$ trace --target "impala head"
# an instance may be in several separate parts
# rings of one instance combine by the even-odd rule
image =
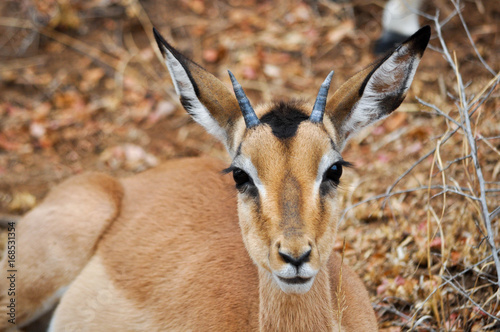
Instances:
[[[239,220],[244,242],[250,256],[260,269],[268,272],[279,287],[286,293],[304,293],[310,289],[320,268],[326,264],[332,250],[336,234],[338,213],[337,190],[344,166],[349,164],[342,159],[341,152],[347,140],[357,131],[388,115],[400,105],[405,96],[430,36],[430,27],[424,27],[389,55],[357,74],[340,87],[334,95],[327,97],[333,72],[329,74],[319,90],[315,103],[295,102],[282,102],[253,108],[235,77],[230,73],[234,94],[222,82],[193,62],[185,58],[164,40],[155,29],[155,35],[182,104],[192,117],[212,134],[224,143],[232,159],[231,166],[225,171],[232,172],[238,193]]]

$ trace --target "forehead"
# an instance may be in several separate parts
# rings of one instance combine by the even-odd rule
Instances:
[[[320,163],[326,155],[330,159],[340,158],[340,154],[335,149],[335,145],[325,129],[323,123],[312,123],[308,120],[309,116],[299,105],[281,103],[276,105],[260,118],[261,124],[245,132],[239,151],[241,157],[248,158],[255,167],[263,180],[268,176],[274,176],[275,172],[292,173],[297,177],[310,176],[315,177]]]
[[[272,132],[274,136],[285,141],[287,139],[295,136],[297,132],[298,126],[309,118],[309,115],[304,112],[297,104],[280,102],[272,107],[268,113],[261,117],[260,122],[271,127]]]

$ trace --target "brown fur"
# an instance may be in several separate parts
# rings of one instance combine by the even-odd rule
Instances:
[[[330,117],[335,128],[335,132],[338,139],[343,139],[349,134],[343,133],[341,127],[344,120],[349,114],[351,110],[360,97],[360,89],[363,83],[364,79],[372,70],[377,65],[372,63],[372,65],[362,70],[352,77],[337,90],[329,99],[327,103],[326,110],[327,110],[326,115]]]
[[[159,331],[170,330],[259,331],[259,314],[263,328],[272,323],[277,313],[274,302],[280,302],[280,310],[287,313],[281,320],[279,331],[300,331],[315,324],[315,330],[320,331],[318,324],[331,318],[336,304],[334,291],[338,274],[325,272],[307,296],[285,295],[273,284],[260,282],[260,293],[273,298],[268,302],[259,299],[259,275],[257,267],[251,261],[242,242],[236,210],[237,203],[233,182],[230,175],[220,175],[225,163],[211,159],[195,158],[171,161],[153,170],[116,182],[115,188],[123,187],[121,213],[110,226],[106,217],[92,216],[94,230],[106,230],[90,263],[74,261],[84,249],[94,247],[90,244],[69,247],[65,261],[66,271],[79,265],[79,274],[56,309],[54,330],[81,329],[88,331],[101,330],[140,330]],[[363,284],[348,267],[343,267],[343,282],[349,308],[355,309],[356,314],[344,316],[343,325],[353,327],[352,331],[367,331],[377,325]],[[102,188],[101,181],[87,182],[90,174],[97,180],[109,180],[105,175],[93,173],[72,179],[55,188],[43,203],[19,224],[29,225],[32,215],[50,204],[53,210],[61,211],[68,201],[78,201],[91,198],[81,192],[82,185],[96,191],[93,196]],[[71,228],[53,227],[51,233],[60,243],[92,231],[75,220],[76,215],[71,218]],[[30,298],[18,298],[25,310],[32,299],[46,297],[47,283],[30,289]],[[328,266],[328,271],[339,271],[340,257],[332,254]],[[41,266],[47,274],[55,267],[54,263],[45,261]],[[52,285],[67,285],[69,281],[51,277]],[[18,238],[28,239],[27,228],[18,228]],[[91,212],[103,203],[96,200],[93,206],[85,206],[85,211]],[[121,194],[112,190],[108,192],[111,200],[120,199]],[[46,217],[38,221],[43,226],[52,220]],[[20,289],[36,282],[32,280],[19,285]],[[315,321],[318,311],[323,312],[321,321]],[[27,264],[34,259],[21,259]],[[360,320],[359,316],[366,317],[366,321]],[[30,270],[25,264],[22,269]]]
[[[18,322],[29,322],[42,314],[41,307],[45,305],[49,310],[59,298],[54,298],[46,303],[61,287],[69,286],[93,254],[100,237],[109,225],[119,213],[123,190],[119,182],[107,175],[96,173],[89,173],[71,179],[53,189],[41,205],[26,215],[16,226],[16,293],[17,313],[16,317]],[[10,276],[6,250],[0,264],[0,302],[1,312],[0,329],[10,326],[6,319],[6,306],[10,299],[7,295],[7,276]]]

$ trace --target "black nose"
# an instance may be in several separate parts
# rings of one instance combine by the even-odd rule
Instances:
[[[297,267],[298,267],[304,263],[308,262],[311,253],[311,249],[307,251],[299,257],[297,258],[283,252],[279,251],[279,255],[282,257],[285,262],[293,265]]]

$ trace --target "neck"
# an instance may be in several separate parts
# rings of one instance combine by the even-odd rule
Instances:
[[[319,271],[311,288],[306,294],[285,294],[273,280],[269,272],[259,268],[259,281],[260,307],[259,311],[260,331],[338,331],[338,327],[332,305],[329,274],[324,267]]]

